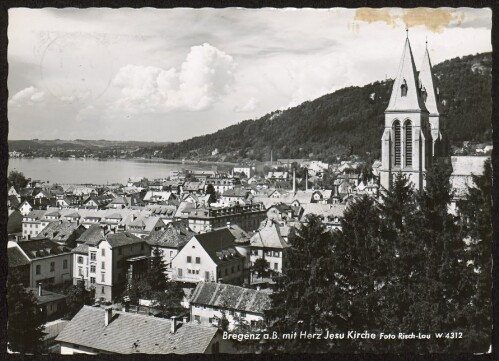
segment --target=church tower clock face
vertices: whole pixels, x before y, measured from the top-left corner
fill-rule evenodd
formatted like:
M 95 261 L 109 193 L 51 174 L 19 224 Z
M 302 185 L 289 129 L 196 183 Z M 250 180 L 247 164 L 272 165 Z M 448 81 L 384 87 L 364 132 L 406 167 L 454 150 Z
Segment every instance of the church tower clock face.
M 416 68 L 408 36 L 407 36 L 395 78 L 388 106 L 385 112 L 385 126 L 381 141 L 382 145 L 382 165 L 380 169 L 380 180 L 382 188 L 389 189 L 394 174 L 401 172 L 408 176 L 415 188 L 421 190 L 424 186 L 424 173 L 429 168 L 436 157 L 444 157 L 447 153 L 445 131 L 438 107 L 438 90 L 432 68 L 428 50 L 426 50 L 420 72 Z

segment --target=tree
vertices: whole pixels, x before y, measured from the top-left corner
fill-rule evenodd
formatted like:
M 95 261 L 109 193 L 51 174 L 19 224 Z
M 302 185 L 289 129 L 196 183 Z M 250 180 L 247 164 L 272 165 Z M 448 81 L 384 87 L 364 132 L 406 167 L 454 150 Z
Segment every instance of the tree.
M 83 281 L 78 281 L 77 284 L 72 286 L 69 291 L 67 295 L 66 302 L 66 311 L 65 318 L 72 319 L 79 311 L 84 305 L 92 305 L 95 300 L 95 289 L 87 290 Z
M 272 302 L 270 310 L 266 311 L 265 315 L 269 325 L 269 331 L 281 334 L 293 331 L 306 331 L 312 333 L 330 328 L 339 314 L 336 310 L 337 301 L 334 289 L 335 279 L 332 270 L 333 263 L 331 262 L 332 240 L 331 233 L 327 231 L 318 216 L 311 215 L 306 218 L 306 223 L 297 230 L 290 232 L 289 241 L 292 247 L 287 250 L 283 266 L 283 274 L 274 278 L 276 283 L 274 293 L 270 296 Z M 285 344 L 278 340 L 271 340 L 265 346 L 266 350 L 272 352 L 315 352 L 328 350 L 328 343 L 304 339 L 287 340 Z
M 7 327 L 8 343 L 9 349 L 14 352 L 19 352 L 22 354 L 31 353 L 38 354 L 44 352 L 44 318 L 42 313 L 38 307 L 36 297 L 31 291 L 27 292 L 19 278 L 13 275 L 9 277 L 7 287 L 8 321 Z
M 207 196 L 209 194 L 210 196 L 208 200 L 208 204 L 215 203 L 217 202 L 218 197 L 214 187 L 213 184 L 209 184 L 206 189 L 206 192 Z
M 155 247 L 151 258 L 149 267 L 146 278 L 149 285 L 152 290 L 161 292 L 166 290 L 167 284 L 168 278 L 167 280 L 166 270 L 167 268 L 163 256 L 162 252 L 159 247 Z
M 164 318 L 169 318 L 172 316 L 180 315 L 182 313 L 186 311 L 181 304 L 185 295 L 185 294 L 180 284 L 174 281 L 167 281 L 166 287 L 164 291 L 157 291 L 153 292 L 152 296 L 153 302 L 154 307 L 160 310 Z
M 257 273 L 258 277 L 261 278 L 268 276 L 269 272 L 269 267 L 270 267 L 269 263 L 266 259 L 262 258 L 257 258 L 259 259 L 256 259 L 252 267 L 252 271 Z
M 23 173 L 15 170 L 13 170 L 9 172 L 9 173 L 7 181 L 9 187 L 14 186 L 15 189 L 18 190 L 22 189 L 26 187 L 30 179 L 25 177 Z
M 472 292 L 471 301 L 468 305 L 469 323 L 470 327 L 467 331 L 469 335 L 467 345 L 470 351 L 486 352 L 490 346 L 492 329 L 492 233 L 492 169 L 490 160 L 486 160 L 483 175 L 479 176 L 473 176 L 473 185 L 469 187 L 466 197 L 457 204 L 463 224 L 463 229 L 467 244 L 465 260 L 471 269 L 469 273 Z

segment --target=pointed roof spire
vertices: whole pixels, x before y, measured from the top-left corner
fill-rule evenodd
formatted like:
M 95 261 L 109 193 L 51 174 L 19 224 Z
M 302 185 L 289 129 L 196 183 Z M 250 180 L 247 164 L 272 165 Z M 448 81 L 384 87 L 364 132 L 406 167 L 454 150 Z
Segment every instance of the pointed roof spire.
M 426 107 L 431 115 L 439 115 L 437 93 L 435 77 L 434 76 L 430 59 L 428 49 L 426 49 L 423 60 L 419 76 L 422 85 L 426 94 L 426 98 L 425 103 Z
M 386 110 L 387 112 L 406 111 L 414 112 L 427 111 L 423 100 L 420 93 L 419 85 L 419 81 L 409 40 L 407 36 L 405 43 L 401 59 L 393 86 L 389 104 Z M 408 34 L 408 29 L 405 30 Z

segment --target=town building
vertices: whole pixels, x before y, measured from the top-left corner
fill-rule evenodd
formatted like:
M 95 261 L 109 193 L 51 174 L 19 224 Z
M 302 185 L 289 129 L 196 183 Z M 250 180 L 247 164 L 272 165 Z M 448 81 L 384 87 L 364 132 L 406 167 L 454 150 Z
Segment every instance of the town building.
M 225 226 L 227 223 L 240 225 L 239 226 L 247 232 L 257 229 L 261 221 L 265 219 L 266 213 L 264 205 L 261 203 L 252 203 L 252 204 L 229 206 L 201 208 L 194 208 L 189 211 L 188 216 L 189 228 L 197 233 L 210 231 L 212 229 Z
M 60 345 L 61 355 L 84 354 L 96 355 L 101 354 L 211 354 L 233 352 L 232 343 L 223 339 L 221 331 L 214 327 L 191 322 L 182 322 L 176 318 L 166 319 L 112 310 L 112 308 L 105 309 L 88 306 L 84 306 L 57 336 L 56 340 Z
M 244 270 L 245 258 L 236 250 L 235 243 L 235 237 L 227 228 L 196 235 L 191 238 L 172 260 L 172 278 L 178 281 L 194 283 L 202 281 L 208 281 L 221 282 L 235 284 L 243 284 L 244 280 Z
M 36 303 L 42 314 L 43 320 L 53 320 L 57 318 L 62 317 L 66 309 L 66 295 L 60 294 L 43 289 L 43 284 L 39 283 L 37 287 L 33 288 L 27 288 L 27 292 L 32 292 L 36 299 Z
M 224 312 L 229 324 L 228 329 L 233 330 L 236 325 L 240 323 L 256 327 L 258 323 L 263 323 L 264 319 L 264 312 L 271 308 L 271 301 L 268 292 L 232 285 L 210 282 L 199 282 L 192 294 L 190 302 L 190 316 L 191 320 L 196 321 L 202 324 L 219 326 Z
M 47 239 L 40 239 L 36 240 L 27 240 L 19 242 L 8 242 L 8 248 L 13 247 L 17 247 L 28 260 L 30 264 L 28 287 L 37 287 L 38 283 L 42 283 L 46 285 L 51 284 L 62 284 L 66 282 L 70 282 L 72 278 L 72 254 L 70 248 L 60 245 Z

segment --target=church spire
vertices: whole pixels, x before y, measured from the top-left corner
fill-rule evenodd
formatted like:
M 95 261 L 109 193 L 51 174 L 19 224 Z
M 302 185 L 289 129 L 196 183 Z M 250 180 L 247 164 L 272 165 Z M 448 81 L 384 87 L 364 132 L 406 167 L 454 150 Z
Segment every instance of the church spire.
M 423 88 L 423 99 L 425 102 L 426 107 L 431 115 L 439 115 L 438 104 L 438 93 L 431 63 L 429 55 L 428 49 L 426 48 L 421 68 L 419 77 Z
M 396 112 L 400 111 L 411 112 L 416 112 L 427 111 L 420 92 L 419 81 L 408 36 L 408 29 L 406 29 L 407 35 L 401 59 L 393 86 L 389 104 L 385 112 Z

